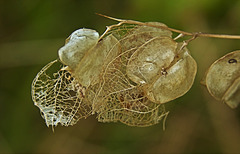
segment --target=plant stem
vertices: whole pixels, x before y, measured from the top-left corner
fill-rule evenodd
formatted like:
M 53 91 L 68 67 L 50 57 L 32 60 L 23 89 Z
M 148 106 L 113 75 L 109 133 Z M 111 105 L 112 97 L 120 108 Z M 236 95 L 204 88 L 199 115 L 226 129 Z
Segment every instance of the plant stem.
M 112 27 L 118 26 L 126 23 L 127 24 L 135 24 L 140 25 L 154 27 L 168 30 L 178 33 L 183 35 L 181 36 L 194 36 L 195 38 L 200 37 L 216 38 L 227 39 L 240 39 L 240 35 L 235 35 L 219 34 L 212 34 L 199 32 L 195 32 L 193 33 L 180 30 L 172 28 L 165 26 L 161 26 L 153 25 L 149 23 L 145 23 L 137 21 L 131 20 L 118 19 L 116 18 L 101 14 L 96 13 L 96 14 L 112 20 L 117 21 L 120 23 L 116 25 L 112 25 Z M 111 27 L 110 25 L 104 33 L 105 35 L 111 28 Z
M 240 35 L 233 35 L 219 34 L 212 34 L 204 33 L 200 33 L 199 32 L 198 37 L 206 37 L 215 38 L 230 39 L 240 39 Z

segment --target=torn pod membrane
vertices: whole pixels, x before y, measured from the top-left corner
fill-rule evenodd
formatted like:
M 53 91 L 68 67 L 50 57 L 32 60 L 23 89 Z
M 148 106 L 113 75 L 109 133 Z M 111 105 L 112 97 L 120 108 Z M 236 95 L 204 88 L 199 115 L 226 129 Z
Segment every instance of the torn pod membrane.
M 238 50 L 227 54 L 214 62 L 210 67 L 207 72 L 206 76 L 205 83 L 210 94 L 215 98 L 222 101 L 232 108 L 236 108 L 240 103 L 240 50 Z
M 32 94 L 35 105 L 39 107 L 47 124 L 55 126 L 59 123 L 66 126 L 75 124 L 80 119 L 96 113 L 98 121 L 103 122 L 115 122 L 119 121 L 130 126 L 138 126 L 142 127 L 156 124 L 166 116 L 168 112 L 165 111 L 164 104 L 185 94 L 192 86 L 196 73 L 197 68 L 195 60 L 191 57 L 188 50 L 182 43 L 178 43 L 173 40 L 171 31 L 154 27 L 155 26 L 165 26 L 163 23 L 151 22 L 144 26 L 125 24 L 114 27 L 99 40 L 97 31 L 87 29 L 80 29 L 74 32 L 67 40 L 65 46 L 59 50 L 59 57 L 61 61 L 65 66 L 56 73 L 68 73 L 68 77 L 64 76 L 50 77 L 45 72 L 51 67 L 51 63 L 49 64 L 39 72 L 32 85 Z M 51 112 L 48 104 L 51 104 Z M 69 86 L 71 93 L 69 94 Z M 67 114 L 63 114 L 68 110 Z M 71 96 L 74 95 L 74 100 Z M 66 109 L 67 106 L 71 109 Z

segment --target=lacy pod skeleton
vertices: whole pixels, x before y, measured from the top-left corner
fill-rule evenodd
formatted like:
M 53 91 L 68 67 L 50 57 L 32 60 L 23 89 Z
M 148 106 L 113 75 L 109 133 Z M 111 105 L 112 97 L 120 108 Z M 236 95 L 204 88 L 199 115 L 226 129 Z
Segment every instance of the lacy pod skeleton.
M 56 61 L 50 63 L 43 68 L 38 74 L 34 80 L 32 86 L 32 95 L 35 105 L 39 107 L 45 120 L 48 125 L 57 126 L 59 123 L 66 126 L 75 124 L 79 119 L 84 118 L 96 113 L 98 121 L 103 122 L 114 122 L 119 121 L 131 126 L 138 126 L 142 127 L 156 124 L 169 113 L 165 111 L 164 104 L 185 94 L 192 87 L 196 73 L 197 67 L 196 63 L 183 43 L 179 43 L 172 39 L 172 32 L 163 27 L 168 27 L 162 23 L 150 22 L 151 26 L 125 23 L 111 28 L 99 38 L 99 34 L 95 30 L 87 29 L 80 29 L 72 33 L 70 37 L 66 40 L 65 46 L 58 51 L 61 63 L 65 65 L 53 75 L 55 76 L 48 75 L 47 70 L 57 63 Z M 154 26 L 159 26 L 164 28 L 154 27 Z

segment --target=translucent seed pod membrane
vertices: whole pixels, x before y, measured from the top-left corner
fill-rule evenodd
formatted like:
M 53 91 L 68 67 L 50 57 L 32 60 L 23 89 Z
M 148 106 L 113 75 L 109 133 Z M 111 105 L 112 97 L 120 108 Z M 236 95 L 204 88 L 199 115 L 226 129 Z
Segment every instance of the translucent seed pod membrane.
M 206 79 L 206 85 L 209 92 L 212 96 L 218 100 L 220 100 L 227 104 L 228 106 L 232 108 L 236 108 L 240 103 L 240 50 L 238 50 L 227 54 L 214 62 L 210 67 L 207 72 Z
M 99 36 L 99 35 L 95 30 L 87 29 L 79 29 L 72 33 L 66 41 L 66 44 L 58 51 L 59 57 L 62 63 L 66 65 L 72 69 L 74 69 L 76 68 L 78 64 L 84 56 L 87 51 L 88 51 L 97 44 Z
M 80 118 L 86 118 L 95 113 L 99 122 L 121 122 L 127 125 L 132 126 L 144 127 L 156 124 L 167 116 L 168 112 L 165 109 L 164 104 L 185 94 L 191 87 L 194 81 L 197 69 L 197 65 L 195 61 L 191 56 L 188 49 L 183 44 L 172 40 L 172 31 L 145 25 L 123 24 L 118 26 L 113 26 L 109 31 L 99 38 L 98 34 L 95 30 L 87 29 L 80 29 L 72 33 L 66 41 L 66 44 L 59 51 L 60 62 L 54 61 L 46 65 L 37 75 L 32 84 L 32 97 L 36 106 L 38 106 L 47 125 L 57 126 L 59 124 L 66 126 L 75 124 Z M 231 97 L 225 96 L 224 99 L 233 100 L 236 96 L 231 93 L 239 92 L 239 83 L 238 88 L 234 87 L 230 93 Z M 167 27 L 166 25 L 156 22 L 151 22 L 148 24 Z M 56 73 L 50 73 L 54 65 L 61 66 L 56 69 Z

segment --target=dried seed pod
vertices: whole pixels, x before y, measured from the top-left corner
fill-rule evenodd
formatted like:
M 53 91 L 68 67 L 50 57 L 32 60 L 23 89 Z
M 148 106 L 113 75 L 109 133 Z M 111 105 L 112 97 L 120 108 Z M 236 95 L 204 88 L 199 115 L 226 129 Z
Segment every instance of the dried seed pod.
M 136 50 L 131 56 L 127 66 L 127 74 L 130 79 L 135 82 L 139 84 L 150 83 L 154 82 L 155 77 L 164 69 L 162 68 L 167 68 L 171 63 L 174 59 L 176 52 L 177 43 L 172 40 L 171 38 L 167 37 L 156 37 L 152 39 L 151 39 L 143 45 Z
M 157 103 L 165 103 L 175 99 L 187 93 L 192 86 L 196 75 L 197 69 L 197 65 L 195 61 L 191 56 L 189 53 L 188 49 L 186 47 L 182 49 L 181 50 L 182 44 L 178 44 L 178 46 L 176 54 L 171 64 L 166 67 L 163 67 L 162 69 L 155 78 L 155 82 L 154 80 L 150 85 L 147 85 L 146 92 L 150 100 L 154 100 Z
M 126 70 L 127 76 L 134 82 L 140 85 L 143 84 L 144 92 L 148 98 L 153 102 L 160 104 L 168 102 L 177 98 L 185 94 L 191 87 L 194 81 L 197 69 L 197 65 L 195 61 L 191 56 L 187 48 L 186 47 L 182 49 L 183 45 L 182 43 L 178 43 L 173 40 L 171 31 L 163 29 L 153 27 L 149 26 L 138 26 L 135 28 L 120 40 L 120 44 L 122 45 L 122 50 L 129 52 L 128 60 Z M 154 22 L 149 22 L 148 24 L 167 27 L 165 24 Z
M 87 52 L 83 58 L 79 61 L 77 66 L 72 72 L 73 75 L 80 84 L 86 87 L 99 82 L 99 76 L 101 72 L 108 63 L 120 53 L 121 49 L 121 47 L 118 41 L 113 35 L 109 35 L 103 39 L 93 48 Z
M 136 50 L 136 51 L 131 57 L 128 64 L 127 69 L 127 74 L 131 80 L 139 84 L 145 84 L 144 91 L 148 98 L 152 101 L 160 104 L 168 102 L 177 98 L 185 94 L 191 87 L 194 81 L 197 69 L 197 65 L 194 59 L 190 55 L 188 50 L 186 47 L 182 49 L 182 43 L 179 44 L 171 39 L 170 37 L 164 37 L 159 36 L 159 37 L 151 39 L 142 46 Z
M 214 62 L 210 67 L 207 72 L 206 78 L 205 80 L 207 88 L 209 92 L 212 96 L 218 100 L 222 100 L 224 102 L 229 106 L 232 108 L 236 108 L 240 103 L 240 50 L 238 50 L 227 54 Z
M 61 48 L 58 50 L 59 57 L 62 63 L 66 65 L 71 69 L 75 69 L 77 65 L 78 65 L 80 61 L 86 53 L 87 52 L 97 44 L 99 36 L 98 32 L 95 32 L 97 31 L 91 29 L 87 29 L 83 28 L 84 29 L 79 29 L 75 31 L 70 35 L 66 41 L 66 44 Z

